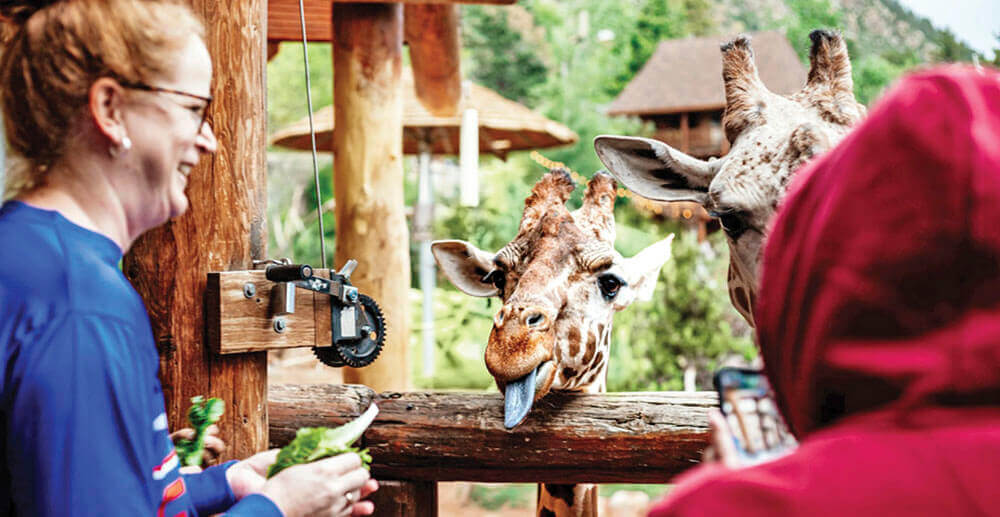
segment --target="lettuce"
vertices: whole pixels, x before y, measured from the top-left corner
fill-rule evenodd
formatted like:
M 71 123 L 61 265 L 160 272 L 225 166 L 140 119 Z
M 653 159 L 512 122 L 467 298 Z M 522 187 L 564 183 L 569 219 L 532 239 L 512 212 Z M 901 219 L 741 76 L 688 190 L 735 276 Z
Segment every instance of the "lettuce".
M 312 462 L 327 457 L 349 452 L 355 452 L 361 457 L 363 466 L 367 469 L 372 461 L 367 449 L 361 449 L 351 446 L 373 422 L 378 412 L 378 407 L 374 403 L 357 419 L 336 428 L 319 427 L 311 428 L 300 428 L 297 432 L 295 438 L 279 452 L 277 459 L 269 468 L 267 474 L 268 479 L 287 468 L 297 464 Z
M 195 438 L 191 440 L 182 439 L 175 446 L 182 465 L 187 466 L 201 466 L 203 456 L 205 432 L 208 427 L 217 422 L 224 412 L 224 402 L 218 398 L 213 398 L 206 400 L 201 396 L 191 397 L 192 406 L 188 410 L 188 419 L 195 431 Z

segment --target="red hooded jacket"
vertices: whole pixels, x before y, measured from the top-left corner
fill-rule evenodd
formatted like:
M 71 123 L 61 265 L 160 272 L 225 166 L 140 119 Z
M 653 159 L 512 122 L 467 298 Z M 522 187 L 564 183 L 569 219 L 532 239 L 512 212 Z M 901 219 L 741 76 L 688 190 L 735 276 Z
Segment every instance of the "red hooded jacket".
M 764 253 L 761 288 L 755 314 L 760 349 L 779 404 L 800 445 L 794 453 L 773 462 L 734 471 L 715 464 L 698 467 L 681 478 L 672 493 L 652 510 L 650 516 L 947 516 L 1000 515 L 1000 73 L 952 66 L 911 75 L 892 89 L 866 119 L 836 147 L 803 169 L 775 220 Z

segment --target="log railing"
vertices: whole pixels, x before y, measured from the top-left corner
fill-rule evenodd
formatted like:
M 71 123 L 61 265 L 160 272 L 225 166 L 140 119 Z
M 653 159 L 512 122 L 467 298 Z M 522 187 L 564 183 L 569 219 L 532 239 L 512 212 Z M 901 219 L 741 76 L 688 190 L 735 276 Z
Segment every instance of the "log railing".
M 378 479 L 392 479 L 433 483 L 443 481 L 575 483 L 664 483 L 696 463 L 708 441 L 707 411 L 718 402 L 713 392 L 656 392 L 591 394 L 549 394 L 534 406 L 526 421 L 511 431 L 503 429 L 502 400 L 499 393 L 439 392 L 376 393 L 367 387 L 352 385 L 285 385 L 269 387 L 268 408 L 271 446 L 284 446 L 301 426 L 337 426 L 360 414 L 374 400 L 381 412 L 362 440 L 373 456 L 372 474 Z

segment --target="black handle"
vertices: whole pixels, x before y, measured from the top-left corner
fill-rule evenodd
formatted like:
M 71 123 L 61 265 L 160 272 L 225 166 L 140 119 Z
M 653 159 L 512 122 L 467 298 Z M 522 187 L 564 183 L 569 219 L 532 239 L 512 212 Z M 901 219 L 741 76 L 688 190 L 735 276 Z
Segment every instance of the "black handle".
M 268 280 L 275 282 L 290 282 L 294 281 L 305 280 L 312 277 L 313 271 L 312 266 L 305 264 L 292 264 L 290 265 L 269 265 L 265 270 L 265 275 Z

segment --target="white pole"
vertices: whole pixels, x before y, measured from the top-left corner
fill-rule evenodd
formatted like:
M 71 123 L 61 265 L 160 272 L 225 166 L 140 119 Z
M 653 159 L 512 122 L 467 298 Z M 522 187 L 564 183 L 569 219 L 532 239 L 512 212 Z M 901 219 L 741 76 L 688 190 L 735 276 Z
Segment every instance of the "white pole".
M 422 142 L 418 162 L 418 192 L 417 207 L 414 214 L 415 239 L 419 242 L 419 280 L 423 298 L 422 311 L 422 375 L 427 378 L 433 376 L 435 369 L 435 338 L 433 302 L 435 287 L 435 265 L 431 250 L 431 237 L 433 225 L 433 207 L 434 201 L 433 184 L 430 168 L 430 154 L 427 144 Z
M 476 207 L 479 203 L 479 180 L 478 175 L 479 141 L 478 112 L 471 108 L 463 111 L 461 123 L 460 136 L 460 204 L 467 207 Z

